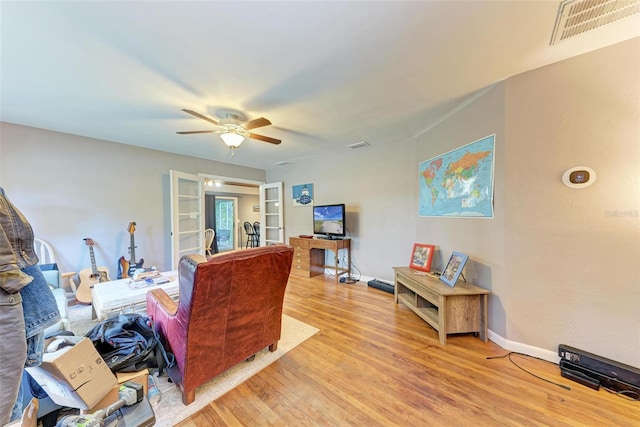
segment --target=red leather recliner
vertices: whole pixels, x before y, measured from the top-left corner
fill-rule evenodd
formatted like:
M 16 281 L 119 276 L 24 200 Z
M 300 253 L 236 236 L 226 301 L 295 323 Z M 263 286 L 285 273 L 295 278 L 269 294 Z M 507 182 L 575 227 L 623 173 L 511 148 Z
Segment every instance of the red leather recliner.
M 170 379 L 181 388 L 183 404 L 188 405 L 194 401 L 196 388 L 233 366 L 249 358 L 266 347 L 275 352 L 281 333 L 281 324 L 283 300 L 293 258 L 293 247 L 285 245 L 276 245 L 215 255 L 207 261 L 205 257 L 198 255 L 183 256 L 179 265 L 179 302 L 174 302 L 161 288 L 147 292 L 147 312 L 153 319 L 157 329 L 165 339 L 169 351 L 175 353 L 176 365 L 168 370 Z

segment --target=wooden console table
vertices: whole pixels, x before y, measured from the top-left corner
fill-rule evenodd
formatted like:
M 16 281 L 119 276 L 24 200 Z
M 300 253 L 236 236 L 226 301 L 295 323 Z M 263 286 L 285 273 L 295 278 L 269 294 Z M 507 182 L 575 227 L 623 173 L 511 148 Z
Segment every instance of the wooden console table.
M 350 258 L 350 239 L 331 240 L 327 239 L 308 238 L 290 237 L 290 245 L 294 247 L 294 257 L 291 272 L 294 275 L 308 278 L 324 274 L 325 266 L 325 250 L 330 250 L 335 254 L 334 262 L 334 266 L 326 267 L 335 269 L 335 281 L 338 283 L 340 275 L 349 274 Z M 345 266 L 339 267 L 339 253 L 340 249 L 347 250 L 347 262 Z
M 395 275 L 395 284 L 394 295 L 395 303 L 401 302 L 408 307 L 431 326 L 438 331 L 439 341 L 444 346 L 447 334 L 458 333 L 476 332 L 485 343 L 487 339 L 487 307 L 489 291 L 467 282 L 458 281 L 454 287 L 447 286 L 437 278 L 420 271 L 405 267 L 394 267 Z

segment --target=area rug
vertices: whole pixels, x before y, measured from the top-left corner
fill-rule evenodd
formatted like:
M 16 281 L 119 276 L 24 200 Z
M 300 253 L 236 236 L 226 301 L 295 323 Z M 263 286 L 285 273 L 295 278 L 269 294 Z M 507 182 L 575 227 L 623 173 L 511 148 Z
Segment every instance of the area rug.
M 153 408 L 156 419 L 156 426 L 163 427 L 173 426 L 190 416 L 252 376 L 318 332 L 318 329 L 305 323 L 283 314 L 282 325 L 282 335 L 275 352 L 269 352 L 266 348 L 257 354 L 253 361 L 241 363 L 219 375 L 196 390 L 196 400 L 188 406 L 182 405 L 181 394 L 175 385 L 167 381 L 166 376 L 155 378 L 161 394 L 161 399 Z M 72 331 L 77 335 L 83 335 L 97 322 L 91 320 L 91 306 L 71 306 L 69 310 L 69 317 Z

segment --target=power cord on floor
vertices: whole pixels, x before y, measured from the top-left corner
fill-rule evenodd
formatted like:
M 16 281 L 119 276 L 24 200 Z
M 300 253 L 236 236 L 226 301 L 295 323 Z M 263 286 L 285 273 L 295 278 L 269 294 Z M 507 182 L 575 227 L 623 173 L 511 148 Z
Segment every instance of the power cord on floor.
M 487 360 L 503 358 L 508 358 L 511 363 L 523 371 L 536 378 L 549 383 L 568 390 L 572 390 L 569 386 L 557 383 L 537 375 L 523 368 L 514 361 L 511 356 L 514 354 L 535 359 L 536 359 L 550 363 L 553 363 L 546 360 L 533 356 L 528 355 L 523 353 L 515 352 L 510 352 L 502 356 L 498 356 L 486 357 Z
M 348 277 L 347 275 L 343 282 L 341 278 L 341 283 L 353 284 L 359 281 L 361 277 L 361 273 L 360 271 L 353 262 L 351 258 L 351 263 L 348 267 Z M 344 256 L 343 258 L 343 264 L 344 262 Z M 354 270 L 355 272 L 357 274 L 354 274 Z

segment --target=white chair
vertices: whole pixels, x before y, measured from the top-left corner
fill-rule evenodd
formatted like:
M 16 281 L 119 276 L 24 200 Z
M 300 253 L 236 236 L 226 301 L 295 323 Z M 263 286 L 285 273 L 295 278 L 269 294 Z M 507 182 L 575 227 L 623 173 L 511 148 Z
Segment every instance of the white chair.
M 56 301 L 61 318 L 59 322 L 49 327 L 45 331 L 45 337 L 53 336 L 60 332 L 70 330 L 67 306 L 68 302 L 67 293 L 62 285 L 64 279 L 68 279 L 73 292 L 71 295 L 75 295 L 75 284 L 71 278 L 76 273 L 67 273 L 61 274 L 56 263 L 52 247 L 46 242 L 38 238 L 34 238 L 34 249 L 39 260 L 40 267 L 44 276 L 51 288 Z
M 212 247 L 211 247 L 215 236 L 215 232 L 214 230 L 209 228 L 205 230 L 205 252 L 207 256 L 212 256 Z

